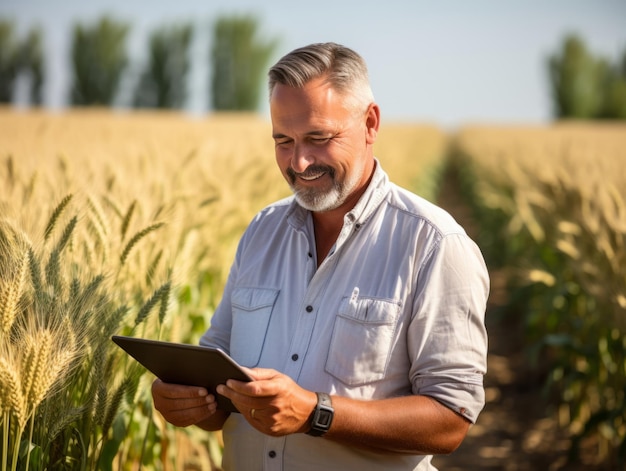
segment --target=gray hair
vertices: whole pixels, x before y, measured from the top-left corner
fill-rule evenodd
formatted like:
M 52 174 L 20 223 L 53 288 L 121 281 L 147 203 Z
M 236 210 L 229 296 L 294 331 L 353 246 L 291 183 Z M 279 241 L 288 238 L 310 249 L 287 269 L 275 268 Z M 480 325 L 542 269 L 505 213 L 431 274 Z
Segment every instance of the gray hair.
M 348 99 L 348 105 L 358 110 L 364 110 L 375 100 L 369 82 L 367 66 L 363 58 L 353 50 L 341 45 L 331 42 L 317 43 L 296 49 L 282 57 L 269 71 L 269 89 L 270 97 L 277 83 L 301 89 L 305 84 L 314 79 L 325 76 L 332 88 Z

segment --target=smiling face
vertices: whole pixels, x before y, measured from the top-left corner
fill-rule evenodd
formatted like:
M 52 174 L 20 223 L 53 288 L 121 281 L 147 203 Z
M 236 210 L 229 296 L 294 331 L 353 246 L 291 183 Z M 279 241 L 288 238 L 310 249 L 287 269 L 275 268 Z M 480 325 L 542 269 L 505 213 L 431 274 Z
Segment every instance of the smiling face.
M 277 163 L 300 205 L 312 211 L 321 212 L 342 208 L 347 212 L 352 208 L 365 189 L 374 168 L 374 160 L 372 146 L 375 140 L 379 121 L 378 106 L 372 103 L 366 110 L 356 111 L 347 104 L 347 100 L 330 86 L 323 76 L 310 81 L 301 88 L 278 84 L 273 88 L 270 100 L 270 106 Z

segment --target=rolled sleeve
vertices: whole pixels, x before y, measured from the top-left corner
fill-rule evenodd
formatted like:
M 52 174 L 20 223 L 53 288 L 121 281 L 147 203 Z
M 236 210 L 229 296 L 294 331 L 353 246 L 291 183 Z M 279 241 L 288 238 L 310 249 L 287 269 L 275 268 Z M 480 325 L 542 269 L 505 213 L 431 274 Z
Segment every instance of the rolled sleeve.
M 415 299 L 414 314 L 409 330 L 409 351 L 412 361 L 410 376 L 414 393 L 432 397 L 474 423 L 485 404 L 483 377 L 486 372 L 487 334 L 484 322 L 485 309 L 489 290 L 489 279 L 482 255 L 474 242 L 464 234 L 454 234 L 443 237 L 418 273 L 418 292 Z

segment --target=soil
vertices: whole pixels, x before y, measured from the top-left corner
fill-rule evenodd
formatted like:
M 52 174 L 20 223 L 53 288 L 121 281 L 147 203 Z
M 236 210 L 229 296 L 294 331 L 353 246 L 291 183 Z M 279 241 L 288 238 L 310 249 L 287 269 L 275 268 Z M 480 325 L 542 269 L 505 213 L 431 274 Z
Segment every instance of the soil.
M 528 364 L 521 323 L 511 312 L 506 312 L 508 294 L 505 271 L 490 271 L 491 291 L 486 314 L 486 324 L 489 336 L 488 369 L 485 379 L 486 404 L 476 424 L 471 427 L 467 437 L 453 454 L 435 457 L 433 462 L 441 471 L 475 470 L 503 470 L 510 471 L 543 470 L 578 470 L 597 469 L 590 465 L 568 462 L 569 439 L 565 430 L 559 427 L 556 413 L 547 406 L 548 402 L 542 390 L 542 379 Z M 471 236 L 476 235 L 476 225 L 466 204 L 461 200 L 458 190 L 458 181 L 450 171 L 444 178 L 438 203 L 452 214 L 466 229 Z

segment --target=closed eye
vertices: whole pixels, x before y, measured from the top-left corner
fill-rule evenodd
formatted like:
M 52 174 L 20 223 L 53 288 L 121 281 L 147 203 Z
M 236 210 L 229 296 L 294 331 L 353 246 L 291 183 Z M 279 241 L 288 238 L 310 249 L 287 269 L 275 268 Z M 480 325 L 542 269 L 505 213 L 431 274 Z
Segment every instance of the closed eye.
M 291 144 L 294 141 L 290 139 L 275 139 L 275 145 L 278 146 L 283 146 Z
M 327 143 L 332 139 L 329 137 L 318 137 L 314 138 L 311 138 L 311 142 L 317 145 L 322 145 Z

